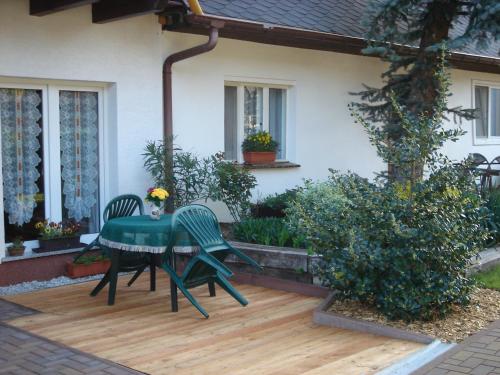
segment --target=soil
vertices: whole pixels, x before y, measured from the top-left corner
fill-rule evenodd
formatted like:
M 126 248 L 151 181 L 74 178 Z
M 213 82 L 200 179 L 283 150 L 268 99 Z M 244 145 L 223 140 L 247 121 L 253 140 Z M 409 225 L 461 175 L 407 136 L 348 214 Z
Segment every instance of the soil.
M 330 311 L 353 318 L 360 319 L 427 335 L 441 340 L 447 342 L 460 342 L 460 341 L 484 328 L 492 322 L 500 319 L 500 291 L 489 289 L 478 289 L 472 294 L 470 305 L 463 308 L 458 306 L 454 307 L 453 311 L 443 319 L 432 321 L 417 321 L 409 323 L 397 320 L 391 321 L 379 313 L 374 307 L 368 306 L 356 301 L 347 300 L 343 301 L 337 301 L 330 307 Z

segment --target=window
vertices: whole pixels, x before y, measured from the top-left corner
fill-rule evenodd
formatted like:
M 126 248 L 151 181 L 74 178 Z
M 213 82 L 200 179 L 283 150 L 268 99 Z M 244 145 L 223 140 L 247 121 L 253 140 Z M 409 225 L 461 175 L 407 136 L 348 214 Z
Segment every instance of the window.
M 247 135 L 260 130 L 268 131 L 271 135 L 278 143 L 277 160 L 286 160 L 286 124 L 287 102 L 287 89 L 283 87 L 276 87 L 245 84 L 235 84 L 227 83 L 225 86 L 225 96 L 224 137 L 225 158 L 228 160 L 242 161 L 241 149 L 240 147 L 243 140 Z
M 474 87 L 474 106 L 477 110 L 477 117 L 474 122 L 475 124 L 475 139 L 480 143 L 500 143 L 500 85 L 497 86 L 477 83 Z
M 71 219 L 81 223 L 83 233 L 95 233 L 99 231 L 101 170 L 99 161 L 101 140 L 101 89 L 64 88 L 53 86 L 33 86 L 6 84 L 0 86 L 1 156 L 3 180 L 5 240 L 10 243 L 15 237 L 20 236 L 25 240 L 33 240 L 37 238 L 36 222 L 44 220 L 59 221 L 66 219 Z

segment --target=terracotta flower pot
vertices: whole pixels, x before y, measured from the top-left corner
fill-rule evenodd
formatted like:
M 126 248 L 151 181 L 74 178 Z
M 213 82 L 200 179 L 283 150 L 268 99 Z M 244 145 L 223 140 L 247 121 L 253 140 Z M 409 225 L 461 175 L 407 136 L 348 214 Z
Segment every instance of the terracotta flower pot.
M 7 248 L 9 256 L 20 256 L 24 255 L 25 247 L 26 246 L 16 247 L 12 247 L 12 246 Z
M 106 273 L 110 267 L 111 263 L 109 259 L 107 259 L 88 264 L 78 264 L 71 262 L 66 262 L 66 272 L 68 277 L 72 278 L 76 278 Z
M 244 160 L 246 164 L 266 164 L 273 163 L 276 159 L 276 153 L 275 151 L 265 152 L 258 152 L 245 151 L 243 154 Z

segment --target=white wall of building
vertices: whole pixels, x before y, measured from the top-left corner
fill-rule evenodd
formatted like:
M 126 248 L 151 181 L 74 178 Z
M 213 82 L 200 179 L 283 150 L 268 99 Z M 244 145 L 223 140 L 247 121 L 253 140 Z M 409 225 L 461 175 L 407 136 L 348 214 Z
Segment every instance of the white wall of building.
M 322 179 L 328 175 L 328 168 L 344 171 L 351 170 L 365 177 L 373 177 L 373 173 L 385 168 L 360 125 L 354 124 L 347 108 L 348 103 L 357 99 L 348 93 L 362 90 L 361 84 L 378 85 L 383 66 L 377 59 L 330 52 L 316 51 L 221 39 L 213 52 L 174 64 L 174 132 L 177 136 L 177 141 L 183 148 L 204 154 L 217 152 L 224 149 L 224 82 L 239 77 L 246 81 L 277 83 L 284 82 L 292 85 L 291 93 L 293 97 L 291 128 L 287 135 L 293 139 L 291 161 L 301 165 L 298 169 L 279 169 L 259 170 L 254 172 L 258 179 L 257 196 L 282 191 L 301 183 L 303 178 Z M 460 106 L 469 109 L 472 105 L 472 80 L 500 82 L 500 75 L 454 70 L 452 74 L 452 96 L 449 103 L 451 107 Z M 500 154 L 500 145 L 473 146 L 471 121 L 464 121 L 461 125 L 468 133 L 456 143 L 446 145 L 446 151 L 452 158 L 462 159 L 472 152 L 481 152 L 490 160 Z M 204 42 L 207 38 L 166 32 L 163 55 Z M 452 121 L 449 126 L 459 126 Z
M 224 81 L 240 78 L 247 81 L 281 83 L 291 85 L 288 132 L 290 161 L 300 164 L 301 168 L 260 170 L 254 172 L 258 179 L 257 197 L 284 190 L 301 183 L 303 178 L 322 179 L 328 175 L 328 167 L 344 171 L 351 170 L 367 177 L 384 167 L 360 126 L 354 124 L 346 107 L 354 98 L 347 93 L 362 89 L 361 84 L 378 85 L 383 65 L 376 59 L 329 52 L 306 50 L 222 39 L 214 51 L 176 64 L 173 69 L 174 131 L 177 143 L 187 150 L 206 156 L 224 148 Z M 85 84 L 94 83 L 105 88 L 105 125 L 108 138 L 106 142 L 106 199 L 125 192 L 143 194 L 150 181 L 143 167 L 141 154 L 147 140 L 160 139 L 162 135 L 162 62 L 169 54 L 206 41 L 206 37 L 161 31 L 156 16 L 144 16 L 101 25 L 92 24 L 90 5 L 42 17 L 29 16 L 29 0 L 1 0 L 0 8 L 0 81 L 43 82 L 59 81 Z M 500 75 L 486 74 L 455 70 L 452 75 L 454 93 L 450 105 L 472 106 L 472 80 L 500 82 Z M 455 144 L 447 145 L 447 151 L 453 158 L 462 158 L 470 152 L 481 152 L 490 159 L 500 154 L 499 145 L 474 146 L 470 132 Z M 471 131 L 471 122 L 463 122 L 464 130 Z

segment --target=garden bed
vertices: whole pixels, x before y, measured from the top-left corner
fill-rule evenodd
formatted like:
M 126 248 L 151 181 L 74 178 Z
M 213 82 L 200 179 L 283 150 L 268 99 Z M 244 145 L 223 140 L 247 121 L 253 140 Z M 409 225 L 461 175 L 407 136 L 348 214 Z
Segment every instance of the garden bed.
M 335 299 L 328 308 L 327 311 L 334 314 L 363 321 L 429 336 L 448 342 L 459 342 L 482 329 L 493 321 L 500 319 L 500 291 L 488 289 L 478 289 L 472 295 L 471 304 L 464 309 L 457 308 L 445 318 L 433 321 L 425 322 L 419 321 L 408 323 L 399 320 L 391 321 L 381 314 L 374 308 L 356 301 L 348 300 L 341 301 Z

